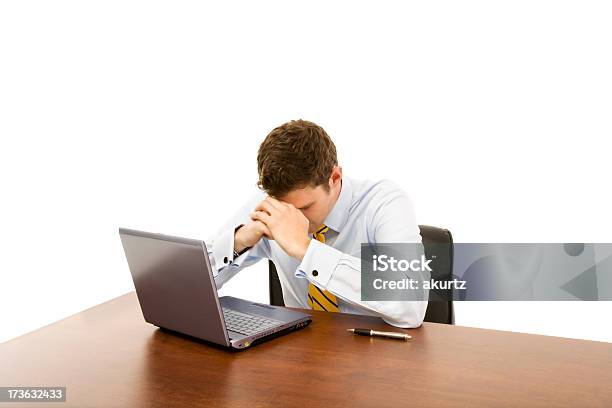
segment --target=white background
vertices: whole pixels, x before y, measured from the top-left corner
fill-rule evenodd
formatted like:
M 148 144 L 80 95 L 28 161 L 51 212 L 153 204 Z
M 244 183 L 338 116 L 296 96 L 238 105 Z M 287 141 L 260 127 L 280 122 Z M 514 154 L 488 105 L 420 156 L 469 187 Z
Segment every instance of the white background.
M 134 289 L 116 230 L 123 226 L 204 239 L 256 189 L 256 148 L 271 128 L 290 119 L 304 118 L 321 124 L 336 142 L 344 172 L 354 178 L 390 178 L 405 188 L 414 201 L 419 223 L 450 228 L 457 242 L 612 242 L 610 148 L 612 100 L 612 9 L 604 2 L 574 1 L 461 1 L 433 2 L 343 1 L 299 2 L 277 1 L 172 2 L 168 1 L 3 1 L 0 5 L 0 163 L 2 194 L 0 205 L 0 341 L 7 340 Z M 612 342 L 611 302 L 456 303 L 456 324 Z M 263 263 L 241 273 L 221 292 L 264 302 L 268 301 L 266 268 Z

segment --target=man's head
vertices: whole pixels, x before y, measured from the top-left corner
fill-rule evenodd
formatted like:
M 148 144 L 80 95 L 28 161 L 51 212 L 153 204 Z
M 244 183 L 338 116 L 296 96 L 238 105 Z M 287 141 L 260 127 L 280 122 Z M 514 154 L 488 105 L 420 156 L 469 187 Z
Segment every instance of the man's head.
M 311 122 L 302 120 L 292 120 L 272 130 L 265 139 L 260 146 L 257 159 L 259 178 L 258 186 L 271 196 L 291 204 L 300 209 L 310 222 L 310 232 L 314 231 L 324 221 L 336 202 L 341 188 L 342 171 L 338 164 L 335 145 L 322 127 Z

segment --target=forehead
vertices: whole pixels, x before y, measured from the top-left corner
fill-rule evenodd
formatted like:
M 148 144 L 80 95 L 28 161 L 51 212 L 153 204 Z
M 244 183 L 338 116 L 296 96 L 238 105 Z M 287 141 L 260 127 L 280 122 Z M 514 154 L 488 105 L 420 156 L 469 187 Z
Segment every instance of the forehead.
M 281 201 L 286 202 L 291 204 L 297 208 L 300 208 L 311 204 L 321 198 L 325 191 L 322 186 L 317 186 L 315 187 L 309 186 L 301 188 L 298 188 L 289 192 L 282 196 L 277 198 Z

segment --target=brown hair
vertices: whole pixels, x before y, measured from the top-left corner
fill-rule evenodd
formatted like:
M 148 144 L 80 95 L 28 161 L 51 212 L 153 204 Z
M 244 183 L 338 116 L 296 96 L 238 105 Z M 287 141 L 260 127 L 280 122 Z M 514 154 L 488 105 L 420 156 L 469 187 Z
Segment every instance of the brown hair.
M 277 127 L 271 131 L 260 145 L 257 158 L 257 164 L 259 176 L 258 186 L 272 196 L 281 196 L 297 188 L 322 185 L 329 191 L 328 181 L 334 166 L 337 165 L 337 157 L 335 145 L 324 129 L 314 123 L 300 119 L 291 121 Z

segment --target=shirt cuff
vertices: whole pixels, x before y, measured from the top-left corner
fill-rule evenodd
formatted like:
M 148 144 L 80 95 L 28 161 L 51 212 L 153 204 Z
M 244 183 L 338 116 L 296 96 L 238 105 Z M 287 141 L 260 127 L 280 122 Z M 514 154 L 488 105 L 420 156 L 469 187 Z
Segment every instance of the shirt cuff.
M 230 266 L 233 267 L 240 267 L 241 265 L 247 258 L 251 252 L 252 248 L 250 248 L 244 252 L 230 262 Z M 232 250 L 233 248 L 233 243 L 232 245 Z M 233 249 L 232 251 L 232 256 L 233 254 Z
M 342 252 L 330 246 L 311 238 L 311 241 L 303 258 L 294 275 L 299 278 L 306 278 L 325 290 L 343 254 Z
M 229 230 L 216 237 L 214 240 L 211 250 L 215 263 L 216 269 L 219 270 L 225 266 L 229 265 L 232 260 L 233 256 L 234 238 L 234 230 L 233 228 Z

